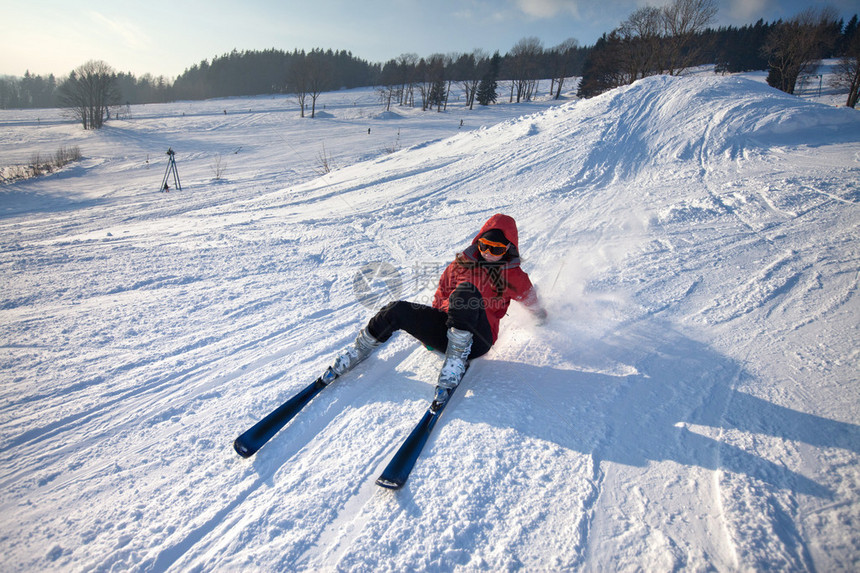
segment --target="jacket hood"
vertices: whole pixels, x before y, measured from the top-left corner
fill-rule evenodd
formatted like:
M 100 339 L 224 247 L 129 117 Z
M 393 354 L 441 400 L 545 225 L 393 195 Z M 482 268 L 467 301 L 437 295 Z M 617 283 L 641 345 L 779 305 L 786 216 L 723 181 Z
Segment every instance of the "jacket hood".
M 516 223 L 512 217 L 502 214 L 496 214 L 486 221 L 472 241 L 473 245 L 477 243 L 478 239 L 485 233 L 493 229 L 497 229 L 503 232 L 508 241 L 518 250 L 518 233 Z

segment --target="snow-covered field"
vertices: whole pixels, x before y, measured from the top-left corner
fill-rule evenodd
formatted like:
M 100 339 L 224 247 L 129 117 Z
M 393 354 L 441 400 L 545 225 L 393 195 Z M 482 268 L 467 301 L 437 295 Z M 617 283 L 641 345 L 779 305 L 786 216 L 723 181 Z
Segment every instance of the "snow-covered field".
M 750 570 L 855 571 L 860 569 L 860 310 L 857 292 L 860 263 L 860 115 L 854 110 L 775 92 L 758 78 L 702 75 L 684 78 L 654 77 L 590 100 L 503 105 L 468 112 L 455 103 L 444 113 L 381 108 L 372 89 L 325 94 L 322 118 L 301 120 L 292 98 L 266 97 L 140 106 L 99 132 L 85 132 L 53 110 L 0 111 L 0 165 L 23 164 L 36 151 L 49 155 L 62 145 L 79 145 L 84 158 L 55 175 L 0 186 L 0 566 L 5 571 L 333 571 L 589 571 Z M 495 348 L 472 366 L 402 491 L 384 491 L 372 482 L 428 404 L 441 358 L 402 335 L 321 395 L 252 459 L 241 460 L 230 447 L 234 437 L 316 376 L 384 299 L 367 300 L 355 277 L 378 261 L 399 269 L 401 298 L 428 302 L 439 273 L 485 219 L 499 211 L 518 219 L 525 268 L 539 286 L 552 318 L 541 328 L 514 305 Z M 169 146 L 174 149 L 183 189 L 159 194 Z

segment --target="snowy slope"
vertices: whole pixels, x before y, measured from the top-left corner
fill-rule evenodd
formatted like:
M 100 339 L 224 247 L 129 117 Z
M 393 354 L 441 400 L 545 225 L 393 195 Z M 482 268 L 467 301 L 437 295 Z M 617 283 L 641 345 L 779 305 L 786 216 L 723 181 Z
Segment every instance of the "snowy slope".
M 860 121 L 856 112 L 786 96 L 750 79 L 704 75 L 686 78 L 654 77 L 590 100 L 427 113 L 404 110 L 382 115 L 372 90 L 332 93 L 323 118 L 302 121 L 287 98 L 253 98 L 134 108 L 132 117 L 86 135 L 60 119 L 8 112 L 0 114 L 0 158 L 11 164 L 69 141 L 80 145 L 86 160 L 58 175 L 0 188 L 0 436 L 1 531 L 4 570 L 559 570 L 765 569 L 847 571 L 860 567 L 860 390 L 858 386 L 858 226 Z M 400 271 L 399 297 L 427 302 L 440 271 L 487 217 L 499 211 L 516 217 L 525 263 L 553 317 L 538 328 L 520 308 L 512 308 L 495 349 L 471 368 L 403 491 L 385 492 L 372 483 L 427 404 L 441 359 L 402 335 L 319 397 L 251 460 L 240 460 L 229 445 L 237 434 L 312 379 L 374 312 L 355 290 L 356 273 L 371 262 L 388 263 Z M 175 148 L 184 191 L 158 194 L 167 145 Z M 341 168 L 317 178 L 320 153 L 330 154 Z M 213 181 L 210 166 L 219 154 L 227 163 L 226 178 Z

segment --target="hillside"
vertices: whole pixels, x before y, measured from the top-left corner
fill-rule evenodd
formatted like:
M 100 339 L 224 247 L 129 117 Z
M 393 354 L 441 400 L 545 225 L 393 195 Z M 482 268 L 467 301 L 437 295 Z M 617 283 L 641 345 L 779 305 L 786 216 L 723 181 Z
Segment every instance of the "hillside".
M 498 106 L 469 115 L 409 113 L 381 114 L 372 90 L 333 95 L 322 119 L 300 121 L 287 99 L 253 98 L 142 107 L 100 132 L 82 134 L 60 119 L 1 114 L 0 150 L 6 163 L 59 140 L 79 143 L 86 159 L 56 175 L 0 188 L 0 437 L 0 512 L 4 570 L 194 570 L 413 571 L 762 569 L 852 571 L 860 564 L 860 387 L 858 383 L 858 310 L 860 119 L 856 112 L 784 95 L 748 78 L 654 77 L 586 101 Z M 234 455 L 232 438 L 315 377 L 373 313 L 383 297 L 369 302 L 355 291 L 356 272 L 376 261 L 395 266 L 402 280 L 396 296 L 426 303 L 443 268 L 490 214 L 510 213 L 518 221 L 524 264 L 545 300 L 552 320 L 538 328 L 521 308 L 512 308 L 495 349 L 473 364 L 404 489 L 393 494 L 372 482 L 426 407 L 441 359 L 402 334 L 395 337 L 376 356 L 322 394 L 250 461 Z M 157 194 L 169 145 L 175 149 L 184 190 Z M 320 153 L 330 154 L 338 169 L 317 177 Z M 224 178 L 215 180 L 209 170 L 217 155 L 228 161 Z

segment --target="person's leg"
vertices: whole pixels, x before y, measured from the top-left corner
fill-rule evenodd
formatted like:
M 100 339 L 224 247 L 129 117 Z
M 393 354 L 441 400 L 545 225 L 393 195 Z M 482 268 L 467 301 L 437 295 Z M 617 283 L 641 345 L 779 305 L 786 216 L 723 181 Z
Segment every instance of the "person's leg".
M 446 330 L 446 323 L 448 316 L 445 312 L 425 305 L 404 301 L 396 301 L 382 308 L 368 323 L 367 329 L 378 341 L 385 342 L 398 330 L 403 330 L 427 346 L 443 351 L 447 345 Z
M 328 384 L 363 361 L 379 346 L 386 342 L 396 330 L 404 330 L 425 344 L 433 348 L 443 349 L 447 344 L 445 323 L 447 319 L 446 313 L 428 306 L 402 301 L 396 301 L 382 308 L 359 333 L 352 345 L 348 346 L 335 356 L 331 365 L 323 375 L 323 381 Z
M 405 301 L 395 301 L 384 307 L 368 322 L 367 329 L 372 336 L 381 342 L 386 342 L 395 331 L 403 330 L 427 346 L 444 353 L 448 345 L 447 331 L 450 327 L 471 332 L 474 338 L 469 358 L 475 358 L 486 354 L 493 344 L 491 327 L 485 313 L 483 300 L 479 291 L 472 283 L 464 282 L 455 289 L 449 298 L 449 310 L 447 314 L 441 310 L 428 306 Z
M 430 348 L 446 352 L 446 362 L 449 366 L 448 353 L 461 358 L 460 370 L 465 370 L 464 361 L 485 354 L 492 345 L 492 332 L 484 308 L 483 300 L 477 288 L 470 283 L 461 283 L 449 298 L 449 313 L 425 305 L 404 301 L 395 301 L 382 308 L 359 333 L 354 344 L 341 351 L 323 378 L 330 382 L 365 359 L 380 345 L 385 342 L 398 330 L 403 330 Z M 450 388 L 457 384 L 452 381 L 455 375 L 447 377 Z M 462 333 L 452 339 L 452 332 Z
M 492 345 L 492 332 L 486 314 L 484 300 L 477 288 L 473 284 L 464 282 L 457 286 L 449 298 L 449 305 L 446 335 L 448 339 L 445 361 L 440 371 L 435 394 L 431 409 L 436 410 L 445 404 L 453 391 L 459 384 L 465 372 L 470 359 L 484 355 Z
M 478 289 L 471 283 L 463 282 L 453 291 L 449 298 L 449 307 L 446 327 L 469 332 L 473 335 L 471 349 L 469 355 L 470 359 L 478 357 L 487 353 L 493 344 L 492 331 L 486 315 L 484 299 Z

